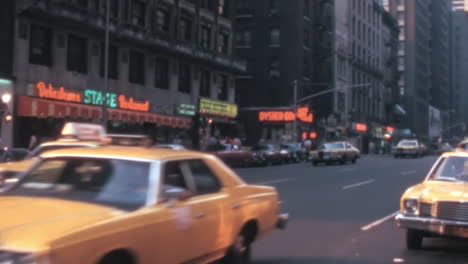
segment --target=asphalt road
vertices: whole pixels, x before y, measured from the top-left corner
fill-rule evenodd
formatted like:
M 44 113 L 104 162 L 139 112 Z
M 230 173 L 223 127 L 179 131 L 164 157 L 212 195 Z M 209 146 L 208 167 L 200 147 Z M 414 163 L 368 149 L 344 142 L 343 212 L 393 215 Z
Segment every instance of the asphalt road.
M 276 231 L 263 240 L 256 242 L 253 248 L 253 264 L 369 264 L 380 263 L 463 264 L 468 263 L 468 241 L 441 239 L 425 239 L 423 251 L 407 251 L 404 240 L 405 232 L 395 227 L 393 216 L 398 210 L 399 198 L 406 188 L 423 180 L 423 179 L 437 157 L 426 157 L 418 159 L 394 159 L 389 156 L 368 156 L 361 158 L 355 166 L 351 164 L 313 167 L 310 163 L 296 164 L 258 168 L 241 169 L 237 170 L 240 176 L 250 183 L 273 185 L 277 187 L 283 202 L 283 210 L 290 213 L 291 218 L 288 228 L 283 231 Z

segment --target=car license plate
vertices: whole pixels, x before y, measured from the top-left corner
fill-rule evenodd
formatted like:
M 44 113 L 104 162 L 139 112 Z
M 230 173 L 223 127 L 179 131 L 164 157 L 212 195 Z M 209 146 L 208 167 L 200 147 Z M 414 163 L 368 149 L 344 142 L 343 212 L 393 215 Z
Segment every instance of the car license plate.
M 323 158 L 326 159 L 330 159 L 330 156 L 328 155 L 324 155 Z

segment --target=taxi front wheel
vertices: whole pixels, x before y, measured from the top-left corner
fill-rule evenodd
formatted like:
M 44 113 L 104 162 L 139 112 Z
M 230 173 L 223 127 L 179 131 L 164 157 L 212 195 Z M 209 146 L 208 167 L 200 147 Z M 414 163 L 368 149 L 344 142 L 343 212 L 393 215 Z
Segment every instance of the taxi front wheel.
M 421 231 L 416 230 L 412 229 L 408 229 L 406 233 L 406 240 L 407 248 L 411 250 L 416 250 L 421 249 L 424 236 L 423 235 Z
M 239 234 L 234 244 L 229 249 L 225 257 L 222 259 L 221 264 L 249 264 L 250 262 L 251 252 L 251 248 L 250 244 L 246 238 L 247 237 L 243 234 Z

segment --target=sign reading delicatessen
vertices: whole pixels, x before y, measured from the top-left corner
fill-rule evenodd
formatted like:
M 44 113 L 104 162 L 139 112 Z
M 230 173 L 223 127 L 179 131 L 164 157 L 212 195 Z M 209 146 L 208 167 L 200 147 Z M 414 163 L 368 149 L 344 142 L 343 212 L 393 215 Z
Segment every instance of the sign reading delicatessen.
M 72 118 L 92 119 L 94 120 L 101 119 L 102 115 L 102 104 L 106 102 L 109 120 L 134 123 L 153 123 L 159 125 L 180 128 L 190 128 L 192 120 L 179 117 L 150 113 L 150 103 L 148 100 L 140 101 L 128 96 L 122 94 L 108 93 L 104 96 L 98 91 L 88 89 L 83 91 L 74 91 L 66 89 L 63 87 L 55 87 L 51 84 L 43 82 L 37 82 L 33 88 L 33 93 L 34 97 L 28 96 L 18 96 L 17 111 L 17 116 L 24 116 L 42 118 L 52 117 L 57 118 L 63 118 L 67 117 Z

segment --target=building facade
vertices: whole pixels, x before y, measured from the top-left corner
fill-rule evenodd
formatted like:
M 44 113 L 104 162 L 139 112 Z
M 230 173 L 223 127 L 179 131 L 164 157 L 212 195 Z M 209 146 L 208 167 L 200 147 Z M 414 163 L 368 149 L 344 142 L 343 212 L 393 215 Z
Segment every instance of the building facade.
M 299 1 L 263 0 L 256 1 L 244 0 L 238 0 L 236 8 L 236 26 L 235 49 L 236 55 L 241 57 L 247 61 L 247 72 L 237 78 L 238 103 L 241 107 L 241 114 L 248 142 L 255 145 L 259 140 L 274 141 L 291 140 L 294 128 L 292 120 L 259 120 L 259 112 L 265 110 L 289 111 L 294 103 L 294 85 L 297 84 L 297 98 L 301 98 L 316 91 L 329 88 L 331 60 L 330 52 L 331 40 L 325 41 L 324 38 L 330 30 L 331 24 L 325 20 L 331 21 L 333 8 L 333 1 L 323 1 L 303 0 Z M 321 98 L 320 103 L 311 105 L 318 117 L 332 110 L 332 97 L 328 95 Z M 309 130 L 311 125 L 298 122 L 296 135 Z M 315 83 L 325 83 L 324 87 L 315 87 Z M 310 101 L 300 103 L 309 105 Z
M 157 141 L 167 141 L 183 130 L 188 134 L 191 126 L 190 117 L 177 116 L 180 106 L 198 106 L 199 97 L 213 99 L 223 107 L 231 107 L 235 100 L 235 76 L 245 70 L 245 62 L 232 56 L 232 46 L 234 27 L 232 19 L 234 0 L 207 1 L 201 0 L 162 0 L 158 1 L 126 0 L 110 1 L 109 46 L 105 48 L 106 8 L 104 0 L 52 1 L 40 0 L 36 1 L 17 1 L 14 44 L 15 108 L 14 128 L 16 145 L 24 146 L 32 130 L 42 137 L 56 137 L 56 130 L 65 120 L 100 120 L 103 112 L 102 104 L 106 104 L 111 128 L 120 131 L 128 130 L 134 132 L 143 130 L 152 134 Z M 105 50 L 108 50 L 108 91 L 103 91 L 104 84 Z M 221 124 L 225 117 L 219 118 Z
M 454 110 L 450 112 L 451 124 L 449 127 L 450 135 L 462 138 L 466 133 L 466 124 L 468 124 L 468 107 L 466 103 L 468 99 L 468 77 L 466 73 L 468 70 L 468 53 L 466 48 L 468 44 L 468 13 L 460 5 L 459 8 L 454 9 L 452 13 L 451 26 L 451 64 L 452 68 L 451 77 L 450 102 L 451 109 Z
M 388 9 L 397 19 L 400 27 L 398 57 L 398 69 L 401 77 L 399 83 L 400 96 L 402 97 L 403 107 L 406 113 L 402 121 L 400 128 L 407 130 L 408 136 L 415 135 L 421 138 L 428 138 L 429 116 L 429 111 L 432 85 L 431 70 L 431 0 L 416 0 L 394 1 L 389 0 L 387 4 Z
M 450 50 L 450 33 L 451 11 L 451 1 L 447 0 L 438 0 L 432 1 L 431 8 L 431 73 L 431 83 L 430 104 L 440 112 L 441 120 L 440 119 L 442 125 L 438 125 L 433 118 L 429 120 L 429 130 L 434 131 L 428 135 L 433 138 L 442 136 L 442 127 L 446 127 L 451 126 L 451 115 L 453 110 L 450 104 Z M 440 130 L 437 134 L 435 130 Z

